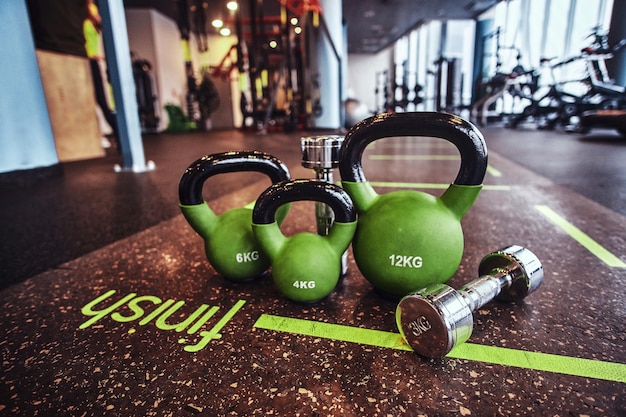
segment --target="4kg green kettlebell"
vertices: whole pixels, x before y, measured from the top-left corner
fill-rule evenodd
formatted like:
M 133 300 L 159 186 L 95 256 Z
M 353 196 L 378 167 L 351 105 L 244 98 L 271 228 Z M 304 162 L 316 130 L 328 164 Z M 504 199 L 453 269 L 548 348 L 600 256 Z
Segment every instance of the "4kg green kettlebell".
M 241 151 L 220 153 L 205 156 L 195 161 L 186 169 L 179 183 L 179 197 L 181 211 L 193 229 L 204 239 L 206 256 L 210 263 L 219 274 L 232 281 L 247 281 L 262 275 L 269 267 L 270 261 L 260 248 L 252 231 L 252 204 L 239 208 L 229 210 L 218 216 L 203 199 L 203 185 L 208 178 L 218 174 L 248 171 L 254 171 L 264 173 L 275 183 L 288 180 L 290 176 L 288 169 L 280 160 L 268 154 L 256 151 Z M 286 206 L 276 215 L 280 222 L 284 219 L 290 207 Z
M 427 112 L 382 114 L 358 122 L 347 134 L 340 151 L 339 168 L 343 187 L 351 197 L 358 213 L 358 226 L 352 243 L 354 258 L 361 273 L 380 292 L 396 297 L 403 296 L 432 284 L 445 282 L 456 272 L 462 257 L 464 242 L 460 221 L 479 195 L 487 166 L 487 151 L 485 142 L 481 134 L 473 125 L 459 117 L 445 113 Z M 397 191 L 379 195 L 365 178 L 361 161 L 363 152 L 368 144 L 378 139 L 399 136 L 425 136 L 445 139 L 456 146 L 461 156 L 460 168 L 455 180 L 440 197 L 417 191 Z
M 271 260 L 272 275 L 275 284 L 284 295 L 293 301 L 307 303 L 319 301 L 331 293 L 338 283 L 341 271 L 341 257 L 350 244 L 356 228 L 356 214 L 351 199 L 342 188 L 325 181 L 324 180 L 296 180 L 283 182 L 270 186 L 257 200 L 253 212 L 253 231 L 260 244 Z M 275 219 L 276 210 L 283 204 L 303 200 L 319 201 L 326 204 L 334 211 L 335 219 L 328 235 L 324 236 L 308 232 L 301 232 L 288 237 L 283 235 Z

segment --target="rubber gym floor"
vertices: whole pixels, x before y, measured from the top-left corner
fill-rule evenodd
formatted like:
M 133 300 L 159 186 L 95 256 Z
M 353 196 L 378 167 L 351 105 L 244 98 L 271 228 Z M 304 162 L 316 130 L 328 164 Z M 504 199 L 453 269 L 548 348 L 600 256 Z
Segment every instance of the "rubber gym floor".
M 201 241 L 179 212 L 177 186 L 185 167 L 203 155 L 222 151 L 258 149 L 282 158 L 294 178 L 312 178 L 314 172 L 301 166 L 300 136 L 321 132 L 272 133 L 265 135 L 236 131 L 144 136 L 146 158 L 155 162 L 156 170 L 143 173 L 113 172 L 118 157 L 112 150 L 102 159 L 62 164 L 54 173 L 5 181 L 0 185 L 0 224 L 2 228 L 0 311 L 0 416 L 197 416 L 332 416 L 469 415 L 626 416 L 626 186 L 626 141 L 611 131 L 595 131 L 585 136 L 525 129 L 513 131 L 496 126 L 482 128 L 489 151 L 489 167 L 480 196 L 462 220 L 466 246 L 460 268 L 447 284 L 457 288 L 477 277 L 478 264 L 484 255 L 512 243 L 532 250 L 542 262 L 546 278 L 537 291 L 517 303 L 492 302 L 475 311 L 472 337 L 442 359 L 423 359 L 403 344 L 394 320 L 397 301 L 380 296 L 359 272 L 350 251 L 348 274 L 331 295 L 316 304 L 296 304 L 283 297 L 269 278 L 237 284 L 220 277 L 207 262 Z M 437 195 L 453 180 L 460 163 L 455 147 L 437 138 L 404 138 L 381 139 L 365 151 L 363 162 L 366 175 L 380 193 L 412 187 Z M 252 202 L 270 183 L 262 174 L 223 174 L 206 182 L 203 196 L 217 213 Z M 315 212 L 311 202 L 294 203 L 282 228 L 286 235 L 315 230 Z M 172 305 L 179 307 L 168 323 L 164 310 Z

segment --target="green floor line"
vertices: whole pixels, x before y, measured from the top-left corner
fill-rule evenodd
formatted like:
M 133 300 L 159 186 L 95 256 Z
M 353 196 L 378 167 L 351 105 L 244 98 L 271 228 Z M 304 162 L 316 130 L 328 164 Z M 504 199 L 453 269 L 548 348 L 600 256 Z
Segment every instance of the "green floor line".
M 489 164 L 488 163 L 487 169 L 487 173 L 492 176 L 495 177 L 502 177 L 502 173 L 491 165 Z
M 587 359 L 507 348 L 466 343 L 457 346 L 449 353 L 447 357 L 470 360 L 494 364 L 563 374 L 568 375 L 626 383 L 626 364 Z
M 374 160 L 448 160 L 455 161 L 461 159 L 459 155 L 380 155 L 374 154 L 376 155 L 369 155 L 369 159 Z M 495 177 L 501 177 L 502 173 L 489 164 L 487 167 L 487 173 Z
M 626 365 L 624 364 L 586 359 L 506 348 L 468 343 L 464 343 L 454 348 L 446 357 L 549 372 L 626 383 Z M 398 333 L 313 321 L 301 319 L 262 314 L 253 326 L 256 328 L 322 338 L 406 351 L 412 350 Z
M 403 141 L 395 140 L 386 140 L 382 142 L 383 143 L 378 142 L 379 148 L 394 149 L 401 148 L 402 150 L 409 149 L 423 148 L 430 149 L 446 149 L 452 151 L 458 151 L 456 147 L 452 143 L 448 142 L 434 141 L 418 141 L 412 139 Z M 370 142 L 365 149 L 376 149 L 377 141 L 374 142 Z
M 619 268 L 626 268 L 626 264 L 620 259 L 602 246 L 582 231 L 547 206 L 543 205 L 536 205 L 536 209 L 544 215 L 549 220 L 564 231 L 599 259 L 609 266 Z
M 395 333 L 335 324 L 272 315 L 262 314 L 254 325 L 254 327 L 263 329 L 323 338 L 343 341 L 379 347 L 401 350 L 412 351 L 410 347 L 399 333 Z
M 398 137 L 392 138 L 385 138 L 384 142 L 378 142 L 380 144 L 389 148 L 393 149 L 399 147 L 422 148 L 435 149 L 433 148 L 456 150 L 457 148 L 452 143 L 448 142 L 443 142 L 437 139 L 432 141 L 428 140 L 415 140 L 415 138 L 406 138 Z M 376 141 L 367 145 L 368 148 L 374 148 L 377 142 Z
M 417 183 L 395 182 L 376 182 L 370 181 L 370 183 L 373 187 L 396 188 L 405 188 L 428 189 L 447 189 L 451 184 L 424 183 Z M 507 185 L 484 185 L 482 190 L 501 191 L 510 191 L 511 186 Z
M 461 159 L 459 155 L 399 155 L 369 155 L 369 159 L 374 160 L 452 160 L 456 161 Z

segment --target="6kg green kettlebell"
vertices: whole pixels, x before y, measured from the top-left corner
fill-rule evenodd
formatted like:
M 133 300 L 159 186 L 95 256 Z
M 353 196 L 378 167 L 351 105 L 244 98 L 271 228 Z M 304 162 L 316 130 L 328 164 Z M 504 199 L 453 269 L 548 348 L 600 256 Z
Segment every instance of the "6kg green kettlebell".
M 210 263 L 219 274 L 232 281 L 247 281 L 262 275 L 269 268 L 270 262 L 259 246 L 252 231 L 252 204 L 239 208 L 229 210 L 218 216 L 203 199 L 203 186 L 206 180 L 212 176 L 225 173 L 252 171 L 264 173 L 275 183 L 288 180 L 290 176 L 288 169 L 280 160 L 268 154 L 256 151 L 218 153 L 202 157 L 191 164 L 184 173 L 179 184 L 179 199 L 182 213 L 193 229 L 204 239 L 206 256 Z M 284 219 L 290 207 L 286 206 L 276 215 L 280 222 Z
M 356 228 L 356 214 L 351 199 L 342 188 L 325 181 L 324 180 L 297 180 L 282 182 L 271 186 L 257 199 L 253 212 L 253 231 L 260 244 L 271 260 L 272 275 L 275 284 L 284 295 L 293 301 L 307 303 L 319 301 L 331 293 L 338 283 L 341 271 L 341 257 L 350 244 Z M 335 218 L 328 235 L 324 236 L 308 232 L 301 232 L 288 237 L 283 235 L 275 219 L 276 210 L 285 203 L 304 200 L 318 201 L 328 205 L 334 212 Z
M 343 187 L 351 197 L 358 213 L 358 226 L 352 243 L 354 258 L 361 273 L 380 292 L 396 297 L 403 296 L 432 284 L 445 282 L 456 272 L 462 257 L 464 242 L 460 221 L 479 195 L 487 166 L 487 151 L 485 142 L 481 134 L 473 125 L 457 116 L 444 113 L 428 112 L 381 114 L 358 122 L 347 134 L 340 151 L 339 168 Z M 445 139 L 455 145 L 461 156 L 460 168 L 455 180 L 440 197 L 418 191 L 397 191 L 378 195 L 365 177 L 361 161 L 363 152 L 368 144 L 378 139 L 399 136 L 425 136 Z

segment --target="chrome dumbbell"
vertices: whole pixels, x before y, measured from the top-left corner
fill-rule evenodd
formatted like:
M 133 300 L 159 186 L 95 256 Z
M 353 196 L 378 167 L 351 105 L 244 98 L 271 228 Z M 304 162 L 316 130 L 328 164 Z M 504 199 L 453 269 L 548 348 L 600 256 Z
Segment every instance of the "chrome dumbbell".
M 404 298 L 399 302 L 396 312 L 396 322 L 401 333 L 409 345 L 419 354 L 426 357 L 435 358 L 444 356 L 456 345 L 464 342 L 470 337 L 473 327 L 473 312 L 494 299 L 509 301 L 521 300 L 538 288 L 543 280 L 543 267 L 538 258 L 529 250 L 519 246 L 509 246 L 484 257 L 479 266 L 479 278 L 456 290 L 444 284 L 434 284 Z
M 344 136 L 334 135 L 328 135 L 324 136 L 310 136 L 301 138 L 302 162 L 303 167 L 313 169 L 316 175 L 316 179 L 323 180 L 330 183 L 334 183 L 333 170 L 338 167 L 339 159 L 339 151 L 344 140 Z M 323 236 L 327 236 L 334 221 L 334 212 L 329 206 L 321 202 L 316 202 L 316 208 L 317 230 L 319 235 Z M 341 262 L 341 276 L 347 274 L 347 251 L 342 255 Z

